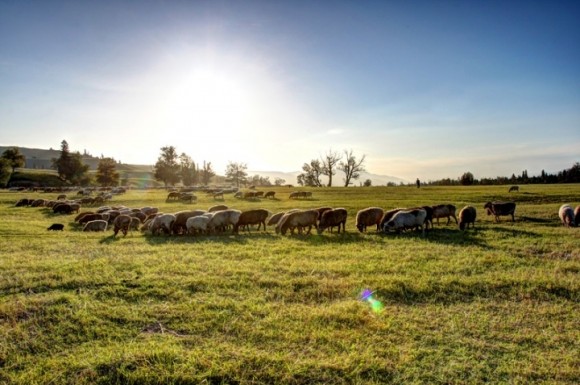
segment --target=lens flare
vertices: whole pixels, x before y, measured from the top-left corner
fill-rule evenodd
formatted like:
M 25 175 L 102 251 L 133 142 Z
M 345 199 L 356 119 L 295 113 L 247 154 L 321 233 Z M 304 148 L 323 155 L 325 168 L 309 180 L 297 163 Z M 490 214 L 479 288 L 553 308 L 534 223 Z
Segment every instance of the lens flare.
M 380 313 L 384 308 L 383 304 L 378 300 L 374 298 L 373 297 L 373 292 L 368 289 L 365 289 L 361 294 L 361 300 L 365 302 L 369 303 L 370 306 L 373 312 L 378 313 Z

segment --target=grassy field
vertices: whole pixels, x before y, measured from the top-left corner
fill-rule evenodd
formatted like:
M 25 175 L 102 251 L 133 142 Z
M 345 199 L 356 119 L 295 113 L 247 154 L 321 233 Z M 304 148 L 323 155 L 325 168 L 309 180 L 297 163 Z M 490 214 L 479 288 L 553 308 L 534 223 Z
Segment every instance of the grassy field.
M 114 238 L 111 233 L 84 233 L 72 223 L 74 216 L 57 216 L 43 208 L 13 207 L 20 197 L 56 198 L 56 194 L 0 192 L 0 384 L 365 384 L 499 384 L 576 384 L 580 382 L 580 228 L 562 228 L 557 215 L 560 204 L 580 205 L 580 185 L 528 185 L 509 195 L 506 187 L 390 187 L 314 189 L 311 200 L 287 200 L 290 189 L 278 188 L 275 200 L 241 201 L 226 195 L 225 204 L 242 210 L 261 207 L 275 212 L 291 208 L 344 207 L 349 211 L 346 234 L 278 236 L 272 230 L 247 234 L 191 237 L 146 236 L 136 233 Z M 440 203 L 471 204 L 479 208 L 476 229 L 463 232 L 444 221 L 424 237 L 412 232 L 396 235 L 357 232 L 353 222 L 357 210 L 374 205 L 387 209 Z M 207 208 L 217 202 L 201 193 L 195 205 L 165 202 L 166 193 L 159 191 L 132 191 L 114 198 L 112 203 L 132 207 L 155 206 L 168 213 L 188 208 Z M 498 224 L 481 209 L 485 201 L 513 198 L 518 204 L 515 224 L 505 219 Z M 359 297 L 364 289 L 373 290 L 373 297 L 383 303 L 380 313 Z M 45 229 L 53 222 L 65 223 L 65 232 L 49 232 Z

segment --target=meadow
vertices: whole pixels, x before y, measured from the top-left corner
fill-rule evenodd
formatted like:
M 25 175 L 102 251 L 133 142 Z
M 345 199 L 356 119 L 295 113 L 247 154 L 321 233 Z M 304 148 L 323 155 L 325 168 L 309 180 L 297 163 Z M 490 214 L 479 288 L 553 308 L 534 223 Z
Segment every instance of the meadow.
M 276 212 L 292 208 L 345 207 L 349 214 L 345 234 L 277 235 L 272 228 L 258 232 L 205 236 L 147 236 L 137 233 L 114 237 L 110 233 L 83 233 L 73 222 L 74 215 L 54 215 L 49 209 L 13 206 L 20 197 L 55 199 L 57 194 L 0 191 L 0 384 L 482 384 L 580 384 L 580 228 L 564 228 L 556 215 L 562 203 L 580 204 L 579 185 L 523 185 L 518 193 L 508 193 L 508 186 L 312 188 L 313 199 L 288 200 L 289 188 L 275 188 L 276 200 L 244 201 L 227 194 L 223 203 L 199 193 L 194 204 L 166 202 L 164 190 L 134 190 L 114 197 L 111 204 L 132 207 L 154 206 L 167 213 L 222 203 L 236 209 L 263 208 Z M 452 202 L 459 209 L 470 203 L 479 210 L 475 230 L 462 231 L 443 220 L 424 236 L 410 231 L 402 234 L 359 233 L 355 227 L 355 212 L 370 205 L 387 209 Z M 482 210 L 486 200 L 516 200 L 516 222 L 504 216 L 498 224 Z M 360 297 L 367 288 L 383 306 L 378 311 Z M 54 221 L 66 224 L 63 232 L 45 231 Z

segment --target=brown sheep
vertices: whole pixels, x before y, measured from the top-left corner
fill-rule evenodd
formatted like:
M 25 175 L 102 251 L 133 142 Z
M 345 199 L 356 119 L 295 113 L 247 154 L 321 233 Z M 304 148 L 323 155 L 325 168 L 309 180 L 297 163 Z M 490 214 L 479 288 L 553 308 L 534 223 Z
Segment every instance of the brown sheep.
M 264 196 L 265 198 L 269 198 L 274 199 L 275 197 L 275 191 L 270 191 L 266 192 Z
M 234 233 L 238 233 L 239 228 L 245 226 L 248 232 L 250 226 L 257 224 L 259 231 L 262 224 L 264 232 L 266 228 L 266 220 L 270 213 L 268 210 L 262 209 L 252 209 L 241 213 L 237 222 L 234 226 L 233 231 Z
M 398 212 L 405 209 L 399 208 L 398 208 L 384 212 L 383 216 L 381 219 L 379 226 L 380 229 L 383 229 L 385 224 L 390 220 L 391 220 L 394 215 Z
M 78 221 L 78 223 L 83 225 L 89 222 L 89 221 L 98 220 L 103 220 L 108 221 L 109 217 L 108 214 L 88 214 L 87 212 L 87 214 L 81 217 Z
M 282 235 L 285 235 L 288 229 L 290 229 L 292 234 L 294 234 L 294 229 L 298 228 L 299 232 L 306 227 L 308 227 L 306 234 L 310 234 L 312 227 L 318 228 L 317 227 L 318 211 L 314 210 L 303 210 L 284 215 L 281 219 L 279 223 L 279 228 Z
M 345 231 L 345 226 L 347 218 L 347 210 L 343 208 L 339 208 L 328 210 L 323 212 L 320 218 L 318 226 L 318 234 L 320 234 L 325 230 L 330 227 L 330 231 L 331 233 L 334 226 L 338 226 L 338 232 L 340 235 L 341 226 L 342 224 L 343 234 Z
M 208 210 L 208 212 L 214 212 L 218 211 L 227 210 L 228 208 L 228 206 L 224 205 L 217 205 L 210 207 Z
M 300 209 L 294 209 L 284 212 L 279 212 L 271 216 L 267 223 L 268 226 L 277 225 L 282 217 L 286 214 L 293 212 L 300 211 Z
M 458 223 L 456 215 L 456 206 L 449 204 L 441 204 L 439 205 L 432 206 L 433 212 L 432 218 L 437 220 L 437 224 L 439 224 L 439 218 L 447 218 L 448 220 L 447 225 L 449 225 L 451 216 Z
M 516 202 L 488 202 L 484 205 L 484 209 L 486 209 L 488 215 L 494 215 L 496 223 L 500 221 L 499 217 L 504 216 L 511 215 L 512 219 L 512 222 L 515 222 L 515 215 L 514 215 L 516 207 Z
M 88 214 L 94 214 L 96 213 L 92 211 L 88 211 L 86 212 L 82 212 L 77 215 L 74 220 L 76 222 L 77 222 L 84 216 Z
M 580 223 L 577 222 L 580 222 L 580 205 L 575 208 L 574 213 L 575 218 L 576 226 L 580 226 Z
M 359 231 L 362 232 L 366 231 L 367 226 L 371 226 L 375 225 L 378 232 L 380 227 L 381 220 L 384 214 L 384 210 L 382 208 L 374 207 L 370 207 L 361 210 L 357 212 L 356 219 L 356 226 Z
M 133 218 L 127 215 L 123 214 L 116 217 L 113 223 L 114 227 L 114 236 L 116 236 L 120 230 L 121 231 L 123 232 L 124 236 L 126 236 L 129 229 L 131 225 L 132 219 Z
M 477 214 L 475 207 L 471 206 L 465 206 L 459 213 L 459 221 L 458 225 L 460 230 L 465 230 L 465 228 L 469 228 L 469 224 L 471 223 L 472 224 L 472 228 L 475 228 L 475 222 Z
M 189 210 L 185 211 L 182 211 L 175 213 L 175 220 L 173 223 L 171 231 L 174 235 L 183 234 L 187 233 L 187 228 L 186 224 L 188 218 L 198 216 L 203 214 L 206 212 L 203 210 Z
M 98 219 L 97 220 L 93 220 L 86 223 L 82 230 L 83 232 L 94 231 L 106 231 L 108 225 L 107 221 Z

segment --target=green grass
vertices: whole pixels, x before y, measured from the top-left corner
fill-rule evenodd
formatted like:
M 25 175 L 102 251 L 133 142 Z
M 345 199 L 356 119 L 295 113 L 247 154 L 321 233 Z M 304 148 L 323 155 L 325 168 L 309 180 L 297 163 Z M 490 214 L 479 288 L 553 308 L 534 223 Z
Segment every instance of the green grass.
M 580 204 L 579 185 L 522 186 L 520 194 L 507 194 L 507 186 L 469 187 L 314 188 L 312 200 L 287 200 L 290 189 L 277 188 L 277 200 L 240 201 L 227 194 L 224 203 L 241 210 L 262 207 L 274 212 L 297 207 L 345 207 L 349 213 L 346 234 L 279 236 L 272 230 L 247 234 L 192 237 L 153 237 L 136 234 L 114 238 L 111 233 L 83 233 L 72 222 L 74 216 L 56 216 L 46 209 L 13 207 L 21 197 L 55 198 L 57 194 L 0 192 L 0 383 L 15 384 L 313 384 L 390 383 L 421 384 L 528 383 L 573 384 L 580 382 L 580 303 L 580 229 L 562 228 L 556 213 L 561 203 Z M 356 232 L 354 216 L 361 207 L 378 206 L 387 209 L 438 203 L 471 204 L 478 208 L 477 228 L 463 233 L 443 221 L 423 238 L 419 234 L 385 235 Z M 164 191 L 134 191 L 115 197 L 113 203 L 131 207 L 156 206 L 166 213 L 189 208 L 206 208 L 218 202 L 200 193 L 196 204 L 166 203 Z M 514 199 L 518 204 L 515 224 L 505 218 L 497 225 L 481 208 L 491 199 Z M 379 314 L 358 298 L 366 287 L 385 305 Z M 52 222 L 66 223 L 65 232 L 46 232 Z

